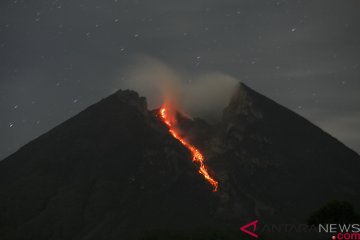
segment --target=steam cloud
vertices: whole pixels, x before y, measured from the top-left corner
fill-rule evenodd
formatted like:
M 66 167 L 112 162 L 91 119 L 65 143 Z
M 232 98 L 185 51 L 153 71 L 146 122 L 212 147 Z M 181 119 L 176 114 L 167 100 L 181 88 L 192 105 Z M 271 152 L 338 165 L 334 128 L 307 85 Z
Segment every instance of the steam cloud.
M 150 109 L 156 108 L 160 107 L 163 103 L 170 104 L 174 108 L 195 117 L 200 117 L 213 122 L 219 120 L 223 110 L 229 102 L 232 95 L 239 81 L 231 76 L 218 72 L 198 74 L 196 75 L 177 71 L 157 59 L 146 56 L 136 57 L 135 62 L 129 68 L 125 78 L 120 83 L 121 89 L 131 89 L 136 91 L 141 95 L 146 97 Z

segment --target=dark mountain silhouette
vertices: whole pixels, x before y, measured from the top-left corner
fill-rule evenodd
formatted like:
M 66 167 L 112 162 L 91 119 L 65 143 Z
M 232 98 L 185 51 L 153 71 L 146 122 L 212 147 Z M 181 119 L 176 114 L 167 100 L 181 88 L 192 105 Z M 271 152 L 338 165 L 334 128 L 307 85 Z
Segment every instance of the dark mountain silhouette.
M 360 168 L 360 159 L 359 155 L 305 119 L 242 84 L 224 111 L 222 121 L 214 126 L 210 126 L 200 119 L 191 120 L 183 118 L 183 131 L 194 142 L 203 149 L 208 158 L 208 164 L 216 173 L 220 179 L 224 192 L 236 195 L 242 193 L 252 200 L 253 210 L 258 216 L 273 222 L 296 222 L 303 221 L 314 210 L 331 199 L 347 199 L 359 208 L 360 200 L 360 180 L 357 175 Z
M 184 136 L 199 147 L 205 154 L 209 168 L 219 183 L 219 192 L 213 193 L 211 187 L 198 173 L 189 153 L 177 140 L 173 139 L 155 111 L 147 111 L 146 100 L 132 91 L 120 91 L 97 103 L 23 147 L 19 151 L 0 162 L 0 239 L 158 239 L 155 231 L 186 232 L 195 229 L 214 229 L 234 231 L 241 234 L 238 228 L 243 224 L 256 219 L 263 223 L 304 223 L 311 212 L 330 200 L 346 200 L 358 208 L 360 201 L 358 172 L 360 168 L 360 157 L 341 143 L 306 120 L 242 84 L 238 89 L 224 112 L 222 120 L 217 124 L 211 125 L 200 119 L 189 119 L 179 114 L 178 118 Z

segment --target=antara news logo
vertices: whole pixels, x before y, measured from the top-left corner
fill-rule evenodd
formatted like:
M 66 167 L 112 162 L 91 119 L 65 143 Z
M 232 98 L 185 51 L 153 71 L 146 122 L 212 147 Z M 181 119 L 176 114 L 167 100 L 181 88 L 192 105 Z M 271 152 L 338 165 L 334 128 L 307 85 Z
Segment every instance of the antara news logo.
M 313 232 L 331 234 L 331 240 L 360 240 L 360 224 L 356 223 L 351 224 L 319 224 L 316 228 L 315 225 L 309 226 L 305 224 L 269 224 L 271 225 L 265 224 L 260 230 L 260 232 L 288 232 L 286 233 L 293 232 L 297 233 L 304 232 Z M 257 225 L 259 221 L 256 220 L 244 225 L 239 229 L 245 234 L 254 238 L 258 238 L 260 237 L 256 230 L 258 229 Z
M 360 224 L 355 223 L 357 224 L 319 224 L 318 228 L 319 232 L 329 233 L 333 234 L 331 239 L 336 240 L 360 240 Z

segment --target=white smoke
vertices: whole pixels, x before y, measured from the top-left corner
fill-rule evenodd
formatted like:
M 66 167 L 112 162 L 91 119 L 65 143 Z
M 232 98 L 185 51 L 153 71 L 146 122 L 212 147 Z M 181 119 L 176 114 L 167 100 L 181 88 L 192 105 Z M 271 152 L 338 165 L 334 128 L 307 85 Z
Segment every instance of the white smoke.
M 175 70 L 166 64 L 154 58 L 146 56 L 136 57 L 136 61 L 129 67 L 125 78 L 120 81 L 120 88 L 125 89 L 131 89 L 136 91 L 141 95 L 146 97 L 150 109 L 158 108 L 164 103 L 170 104 L 174 108 L 188 114 L 193 117 L 200 117 L 212 121 L 216 121 L 221 117 L 222 111 L 229 102 L 232 95 L 239 81 L 231 76 L 218 72 L 198 74 L 191 74 Z

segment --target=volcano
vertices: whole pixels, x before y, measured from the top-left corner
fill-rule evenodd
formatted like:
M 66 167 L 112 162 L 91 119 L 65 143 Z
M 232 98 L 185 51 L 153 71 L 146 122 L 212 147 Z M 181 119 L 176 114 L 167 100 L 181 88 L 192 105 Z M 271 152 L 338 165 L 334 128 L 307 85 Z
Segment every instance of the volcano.
M 205 239 L 225 239 L 246 239 L 239 230 L 241 226 L 256 219 L 263 223 L 304 223 L 311 213 L 330 200 L 345 200 L 360 208 L 360 181 L 358 174 L 360 167 L 359 155 L 305 119 L 240 83 L 218 123 L 212 125 L 199 118 L 190 119 L 179 112 L 176 117 L 181 135 L 205 156 L 205 164 L 210 176 L 218 182 L 217 192 L 199 172 L 199 164 L 192 162 L 192 152 L 173 136 L 159 114 L 160 109 L 148 110 L 145 98 L 130 90 L 119 91 L 91 106 L 72 118 L 22 147 L 17 152 L 0 162 L 0 239 L 8 240 L 19 239 L 76 239 L 80 240 L 143 239 Z M 220 238 L 219 232 L 228 234 Z M 296 239 L 294 235 L 289 239 Z

